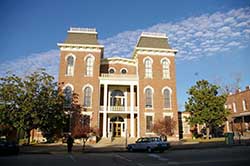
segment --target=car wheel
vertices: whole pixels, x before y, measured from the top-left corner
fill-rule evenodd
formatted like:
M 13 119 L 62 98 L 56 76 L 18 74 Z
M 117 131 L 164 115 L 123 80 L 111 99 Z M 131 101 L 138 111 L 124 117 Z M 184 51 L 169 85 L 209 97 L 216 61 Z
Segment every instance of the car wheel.
M 147 150 L 148 153 L 151 153 L 152 152 L 152 148 L 150 147 L 148 147 Z
M 129 152 L 133 152 L 133 148 L 130 146 L 129 145 L 128 150 Z

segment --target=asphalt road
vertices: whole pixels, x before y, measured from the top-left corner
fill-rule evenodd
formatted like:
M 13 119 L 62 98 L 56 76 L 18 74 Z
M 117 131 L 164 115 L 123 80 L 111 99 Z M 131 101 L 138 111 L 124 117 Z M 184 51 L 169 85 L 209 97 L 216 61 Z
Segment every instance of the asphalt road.
M 238 147 L 226 148 L 204 149 L 183 150 L 167 151 L 163 153 L 157 153 L 135 152 L 131 153 L 127 152 L 93 153 L 74 153 L 70 154 L 63 152 L 64 153 L 41 154 L 21 154 L 17 156 L 0 156 L 0 165 L 3 166 L 22 166 L 20 165 L 29 166 L 70 166 L 68 165 L 77 166 L 101 166 L 105 165 L 114 166 L 148 166 L 153 165 L 157 166 L 176 165 L 190 165 L 194 166 L 198 165 L 207 166 L 242 166 L 249 165 L 250 161 L 250 146 L 236 146 Z

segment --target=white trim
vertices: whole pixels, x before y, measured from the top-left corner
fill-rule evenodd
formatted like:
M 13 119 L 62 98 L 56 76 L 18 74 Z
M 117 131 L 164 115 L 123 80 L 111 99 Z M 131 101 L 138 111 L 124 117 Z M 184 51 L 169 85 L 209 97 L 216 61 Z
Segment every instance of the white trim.
M 161 65 L 163 61 L 163 60 L 167 60 L 168 64 L 170 65 L 171 64 L 169 59 L 166 57 L 165 57 L 161 59 Z
M 92 102 L 93 98 L 93 91 L 94 89 L 92 85 L 88 84 L 84 85 L 82 89 L 83 98 L 82 102 L 83 100 L 83 104 L 82 104 L 84 108 L 92 108 L 92 106 L 93 100 Z M 85 106 L 84 105 L 84 96 L 85 96 L 84 92 L 85 88 L 88 88 L 86 87 L 90 87 L 91 91 L 91 102 L 89 107 Z
M 82 92 L 84 92 L 84 90 L 86 87 L 90 87 L 92 91 L 92 94 L 94 89 L 93 86 L 90 84 L 85 84 L 82 88 Z
M 84 60 L 85 64 L 88 57 L 92 57 L 95 62 L 95 56 L 92 55 L 94 54 L 88 53 L 84 58 Z
M 236 104 L 237 103 L 233 102 L 233 112 L 237 113 L 235 112 L 237 112 Z
M 96 45 L 82 44 L 75 44 L 61 43 L 57 43 L 57 46 L 60 47 L 71 47 L 86 48 L 104 48 L 104 46 L 102 45 Z
M 151 51 L 165 52 L 174 53 L 175 53 L 179 51 L 175 49 L 171 49 L 159 48 L 155 48 L 141 47 L 135 47 L 136 50 Z
M 112 57 L 110 58 L 102 59 L 101 62 L 101 64 L 120 64 L 129 65 L 136 66 L 136 61 L 134 59 L 130 59 L 117 57 Z
M 242 101 L 243 111 L 244 111 L 248 110 L 246 108 L 246 100 L 244 98 Z
M 147 85 L 144 89 L 144 95 L 147 88 L 150 88 L 151 89 L 153 94 L 154 94 L 154 89 L 149 85 Z
M 84 33 L 93 34 L 97 34 L 96 29 L 94 28 L 82 28 L 70 27 L 70 29 L 66 32 L 71 33 Z
M 68 86 L 70 86 L 72 90 L 73 93 L 74 90 L 74 86 L 72 84 L 68 83 L 64 85 L 62 89 L 63 90 Z
M 162 88 L 163 102 L 163 106 L 164 110 L 171 110 L 172 108 L 172 89 L 170 87 L 166 86 Z M 165 107 L 165 105 L 164 101 L 165 103 L 164 98 L 164 92 L 167 88 L 168 89 L 170 93 L 170 107 L 168 108 Z
M 111 74 L 115 74 L 116 73 L 116 69 L 113 67 L 109 67 L 108 69 L 108 73 Z M 112 69 L 114 70 L 114 73 L 110 73 L 111 68 Z
M 166 33 L 162 33 L 148 32 L 142 32 L 141 35 L 141 37 L 147 37 L 160 38 L 168 38 L 166 35 Z
M 163 112 L 163 118 L 165 118 L 165 116 L 171 116 L 169 117 L 173 118 L 173 112 Z
M 84 76 L 87 77 L 93 77 L 94 71 L 94 69 L 95 57 L 91 54 L 90 53 L 88 54 L 84 57 L 84 63 L 85 71 Z M 87 60 L 88 58 L 92 58 L 93 62 L 92 60 L 92 68 L 91 71 L 92 69 L 92 74 L 91 75 L 87 75 Z
M 65 56 L 66 68 L 65 76 L 69 76 L 74 76 L 74 72 L 75 68 L 76 56 L 72 53 L 70 53 Z M 67 74 L 68 64 L 68 59 L 70 56 L 73 57 L 73 71 L 72 75 L 71 74 Z
M 151 57 L 147 56 L 148 57 L 144 57 L 143 60 L 143 64 L 145 64 L 145 62 L 148 58 L 150 60 L 152 64 L 150 65 L 153 65 L 153 59 Z
M 121 68 L 120 71 L 121 74 L 127 74 L 128 73 L 128 69 L 126 68 Z M 126 70 L 126 73 L 122 73 L 122 70 Z

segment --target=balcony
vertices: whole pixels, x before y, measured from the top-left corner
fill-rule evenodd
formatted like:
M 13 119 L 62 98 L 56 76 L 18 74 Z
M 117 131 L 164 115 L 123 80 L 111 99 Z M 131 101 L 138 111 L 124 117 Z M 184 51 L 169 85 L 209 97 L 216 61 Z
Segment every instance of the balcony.
M 136 74 L 114 74 L 106 73 L 102 73 L 100 77 L 100 79 L 104 79 L 104 80 L 108 79 L 111 80 L 115 79 L 114 80 L 118 79 L 125 80 L 137 80 L 138 78 Z
M 125 106 L 110 106 L 108 107 L 107 105 L 107 112 L 110 113 L 130 113 L 130 108 L 128 105 L 127 110 Z M 104 110 L 104 106 L 100 106 L 100 112 L 103 112 Z M 134 107 L 134 111 L 135 113 L 139 110 L 138 109 L 137 107 Z

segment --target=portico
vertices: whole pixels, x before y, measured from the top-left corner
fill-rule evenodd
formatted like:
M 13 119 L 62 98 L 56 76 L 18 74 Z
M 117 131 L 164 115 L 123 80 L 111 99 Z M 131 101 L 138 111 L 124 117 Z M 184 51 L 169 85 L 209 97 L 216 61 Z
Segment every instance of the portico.
M 105 74 L 107 75 L 100 77 L 100 86 L 101 96 L 100 107 L 99 116 L 102 117 L 102 132 L 102 137 L 126 137 L 126 135 L 133 138 L 139 136 L 139 120 L 137 115 L 139 111 L 138 107 L 137 92 L 137 79 L 135 75 L 133 80 L 131 80 L 131 76 L 128 81 L 126 77 L 115 77 L 112 75 Z M 137 131 L 137 133 L 134 132 Z M 136 121 L 136 126 L 135 124 Z

